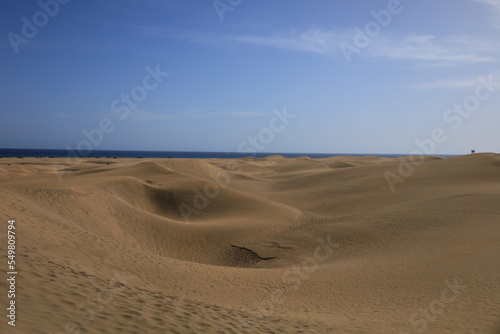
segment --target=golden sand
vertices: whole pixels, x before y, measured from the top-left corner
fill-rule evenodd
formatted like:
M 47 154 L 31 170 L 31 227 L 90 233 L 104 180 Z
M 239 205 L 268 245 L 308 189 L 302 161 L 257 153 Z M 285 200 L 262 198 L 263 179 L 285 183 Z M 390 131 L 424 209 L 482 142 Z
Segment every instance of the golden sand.
M 7 310 L 1 313 L 0 333 L 345 333 L 500 333 L 500 154 L 478 154 L 453 158 L 426 157 L 425 162 L 397 183 L 393 192 L 385 179 L 388 172 L 400 176 L 401 161 L 397 159 L 347 156 L 322 159 L 272 157 L 235 159 L 88 159 L 69 161 L 63 158 L 0 158 L 1 251 L 5 260 L 7 220 L 16 219 L 17 265 L 16 327 L 7 326 Z M 2 278 L 0 307 L 6 310 L 6 281 Z M 2 259 L 1 270 L 6 273 L 7 263 Z

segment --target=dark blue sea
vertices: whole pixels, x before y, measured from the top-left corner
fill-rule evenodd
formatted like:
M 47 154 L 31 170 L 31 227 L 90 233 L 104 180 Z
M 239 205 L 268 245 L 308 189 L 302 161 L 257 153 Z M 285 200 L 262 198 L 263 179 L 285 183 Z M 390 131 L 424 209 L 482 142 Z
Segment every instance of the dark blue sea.
M 94 150 L 85 155 L 80 155 L 78 152 L 59 149 L 13 149 L 8 148 L 4 149 L 0 149 L 0 157 L 78 157 L 82 158 L 87 157 L 107 157 L 130 158 L 135 158 L 139 157 L 146 158 L 239 158 L 251 156 L 258 157 L 264 157 L 272 155 L 281 155 L 285 157 L 294 157 L 307 156 L 310 158 L 323 158 L 325 157 L 351 155 L 360 157 L 365 156 L 391 157 L 390 158 L 407 156 L 407 154 L 375 154 L 321 153 L 281 153 L 259 152 L 254 154 L 234 152 L 205 152 L 183 151 L 137 151 L 115 150 Z M 451 155 L 441 155 L 445 157 L 451 157 Z

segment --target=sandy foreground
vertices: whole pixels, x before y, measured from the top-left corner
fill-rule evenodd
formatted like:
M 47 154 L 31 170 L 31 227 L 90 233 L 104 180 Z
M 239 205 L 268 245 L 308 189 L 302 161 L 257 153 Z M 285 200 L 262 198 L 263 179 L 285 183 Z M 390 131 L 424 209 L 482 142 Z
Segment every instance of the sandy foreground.
M 1 273 L 0 294 L 1 320 L 0 333 L 368 333 L 500 333 L 500 154 L 477 154 L 452 158 L 429 157 L 413 170 L 398 159 L 344 156 L 321 159 L 271 157 L 235 159 L 124 159 L 102 158 L 75 160 L 60 158 L 0 158 Z M 16 284 L 16 327 L 7 325 L 6 225 L 9 219 L 16 219 L 16 258 L 18 274 Z M 399 177 L 392 190 L 386 179 L 388 175 Z

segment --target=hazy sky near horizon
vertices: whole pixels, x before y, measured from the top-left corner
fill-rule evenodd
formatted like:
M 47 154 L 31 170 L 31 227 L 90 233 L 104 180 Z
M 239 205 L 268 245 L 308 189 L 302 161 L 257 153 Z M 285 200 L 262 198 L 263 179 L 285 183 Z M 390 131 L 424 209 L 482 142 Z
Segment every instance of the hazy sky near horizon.
M 91 149 L 190 151 L 233 151 L 254 149 L 265 152 L 346 153 L 409 153 L 419 148 L 417 142 L 426 143 L 431 154 L 463 154 L 474 148 L 479 152 L 500 150 L 500 0 L 400 0 L 329 1 L 325 0 L 217 0 L 215 6 L 213 0 L 58 0 L 3 1 L 0 5 L 0 67 L 0 148 L 86 148 L 90 142 Z M 292 116 L 277 118 L 276 113 L 285 111 Z

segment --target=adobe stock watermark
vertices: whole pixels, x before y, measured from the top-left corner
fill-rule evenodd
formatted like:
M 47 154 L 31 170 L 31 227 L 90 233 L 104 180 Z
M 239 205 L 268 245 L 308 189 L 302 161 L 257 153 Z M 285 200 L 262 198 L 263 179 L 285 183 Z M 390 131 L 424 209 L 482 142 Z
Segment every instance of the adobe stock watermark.
M 220 21 L 224 21 L 224 15 L 228 12 L 233 12 L 235 8 L 241 5 L 244 1 L 245 0 L 214 0 L 212 4 L 213 4 L 214 9 L 220 20 Z
M 438 316 L 444 313 L 447 307 L 458 298 L 468 286 L 461 284 L 455 277 L 452 283 L 447 278 L 444 282 L 445 288 L 443 288 L 439 297 L 434 299 L 424 307 L 419 309 L 417 312 L 411 314 L 408 319 L 409 323 L 413 326 L 413 333 L 422 333 L 427 330 L 430 324 L 437 320 Z M 405 332 L 404 334 L 410 334 L 410 332 Z
M 365 24 L 363 28 L 359 27 L 360 26 L 355 27 L 355 35 L 352 44 L 346 43 L 341 43 L 340 48 L 344 57 L 348 63 L 352 63 L 352 56 L 355 54 L 359 54 L 371 44 L 372 40 L 378 37 L 381 33 L 383 29 L 390 25 L 394 16 L 401 14 L 403 12 L 404 8 L 400 0 L 389 0 L 385 9 L 377 11 L 372 10 L 370 13 L 373 19 Z
M 204 186 L 203 191 L 197 188 L 193 188 L 193 197 L 191 205 L 184 202 L 179 203 L 178 208 L 185 222 L 190 222 L 190 217 L 194 215 L 199 217 L 202 213 L 202 210 L 206 209 L 210 203 L 210 200 L 218 196 L 220 192 L 220 188 L 224 188 L 228 186 L 231 180 L 230 174 L 224 171 L 220 171 L 216 173 L 210 171 L 209 175 L 213 182 L 209 182 Z M 269 121 L 268 127 L 264 127 L 255 135 L 251 135 L 245 140 L 240 143 L 237 148 L 237 153 L 249 153 L 254 154 L 265 149 L 275 138 L 276 134 L 282 132 L 291 123 L 289 122 L 297 116 L 289 113 L 285 105 L 282 111 L 275 109 L 273 111 L 273 116 Z M 235 166 L 229 170 L 235 171 L 240 166 Z
M 442 118 L 449 128 L 437 127 L 432 130 L 429 137 L 422 140 L 416 139 L 415 143 L 418 149 L 413 150 L 408 157 L 400 158 L 397 174 L 389 171 L 384 173 L 384 177 L 391 192 L 395 192 L 397 183 L 403 183 L 415 172 L 416 168 L 420 166 L 424 163 L 424 159 L 423 155 L 431 155 L 435 153 L 439 144 L 442 144 L 448 140 L 448 135 L 450 131 L 458 131 L 465 120 L 471 117 L 473 113 L 479 110 L 481 103 L 489 99 L 500 87 L 500 76 L 493 73 L 485 77 L 481 76 L 477 79 L 479 83 L 476 87 L 473 93 L 465 97 L 461 103 L 456 103 L 451 107 L 444 111 Z
M 295 291 L 317 270 L 320 264 L 326 262 L 333 254 L 335 249 L 339 249 L 341 245 L 332 241 L 330 236 L 327 236 L 326 240 L 317 237 L 318 245 L 311 256 L 309 256 L 300 262 L 300 265 L 293 266 L 285 271 L 281 276 L 281 280 L 284 285 L 269 292 L 269 298 L 257 303 L 255 312 L 258 320 L 254 323 L 249 323 L 247 319 L 238 318 L 238 333 L 251 332 L 256 329 L 261 325 L 265 317 L 271 317 L 275 312 L 277 307 L 286 301 L 286 291 L 291 290 Z
M 156 65 L 154 69 L 148 65 L 145 69 L 147 71 L 142 80 L 142 84 L 136 86 L 131 89 L 129 93 L 122 93 L 120 97 L 113 100 L 110 106 L 112 113 L 116 114 L 119 120 L 123 121 L 129 117 L 131 110 L 135 109 L 140 105 L 138 104 L 147 98 L 149 93 L 158 88 L 165 78 L 169 76 L 169 73 L 160 71 L 160 65 Z M 103 117 L 99 122 L 95 128 L 89 129 L 83 129 L 81 132 L 85 139 L 80 140 L 74 148 L 69 145 L 66 146 L 67 154 L 66 159 L 66 163 L 72 165 L 79 164 L 81 158 L 88 157 L 96 147 L 102 144 L 106 135 L 109 135 L 116 130 L 116 125 L 111 118 Z M 56 173 L 60 183 L 62 181 L 62 173 Z
M 66 5 L 72 0 L 40 0 L 38 3 L 40 10 L 34 13 L 30 19 L 25 16 L 21 18 L 22 23 L 20 34 L 8 32 L 7 37 L 15 53 L 19 53 L 21 45 L 25 45 L 29 43 L 29 41 L 36 37 L 40 29 L 47 25 L 51 18 L 53 18 L 59 13 L 61 5 Z

